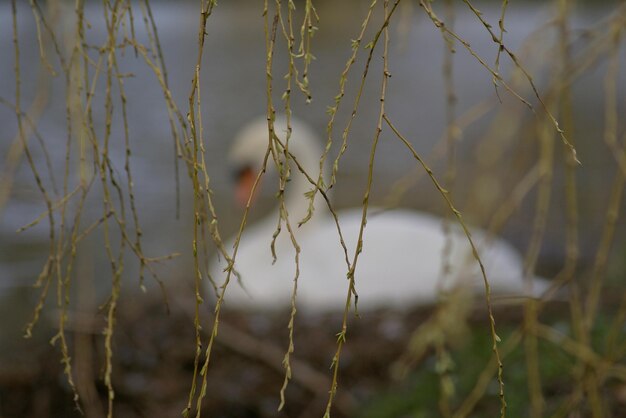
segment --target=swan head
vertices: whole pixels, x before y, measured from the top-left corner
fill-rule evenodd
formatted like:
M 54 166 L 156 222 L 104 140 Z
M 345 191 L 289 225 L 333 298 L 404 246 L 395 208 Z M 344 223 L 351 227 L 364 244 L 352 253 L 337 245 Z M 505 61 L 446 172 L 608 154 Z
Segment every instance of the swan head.
M 268 123 L 266 117 L 260 117 L 247 124 L 234 138 L 228 158 L 235 175 L 236 185 L 235 195 L 239 204 L 245 205 L 250 198 L 254 184 L 258 175 L 263 169 L 265 163 L 266 176 L 274 179 L 278 179 L 280 171 L 284 169 L 285 157 L 283 146 L 288 146 L 290 156 L 288 162 L 290 171 L 287 184 L 285 188 L 285 199 L 289 213 L 301 219 L 306 216 L 309 204 L 305 194 L 315 188 L 303 173 L 299 172 L 301 167 L 313 181 L 317 181 L 319 174 L 319 160 L 322 153 L 321 143 L 311 129 L 304 123 L 294 118 L 290 122 L 291 132 L 289 136 L 287 122 L 285 117 L 277 117 L 274 123 L 274 130 L 277 140 L 271 139 L 268 128 Z M 268 148 L 271 144 L 273 151 L 268 154 Z M 296 159 L 300 167 L 293 161 L 292 156 Z M 265 179 L 264 184 L 273 180 Z

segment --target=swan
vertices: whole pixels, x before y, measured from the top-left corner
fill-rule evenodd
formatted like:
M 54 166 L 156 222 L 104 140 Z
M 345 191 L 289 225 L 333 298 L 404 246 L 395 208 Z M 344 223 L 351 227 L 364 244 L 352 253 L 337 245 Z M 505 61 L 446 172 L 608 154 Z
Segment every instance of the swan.
M 370 207 L 364 233 L 362 250 L 357 263 L 354 277 L 359 311 L 384 308 L 405 309 L 438 303 L 442 290 L 465 289 L 479 295 L 485 292 L 483 278 L 466 236 L 460 227 L 452 224 L 447 235 L 444 231 L 442 218 L 412 210 L 401 209 L 384 211 Z M 297 223 L 307 215 L 310 202 L 306 195 L 314 188 L 292 161 L 290 179 L 286 184 L 284 201 L 295 240 L 300 248 L 296 300 L 296 308 L 311 312 L 325 312 L 345 309 L 349 284 L 345 254 L 340 242 L 336 224 L 321 194 L 315 194 L 313 216 L 299 228 Z M 239 277 L 233 274 L 224 294 L 224 306 L 244 310 L 279 310 L 290 306 L 296 277 L 295 248 L 285 224 L 275 242 L 276 261 L 272 256 L 270 245 L 278 224 L 278 206 L 263 219 L 244 229 L 234 264 Z M 524 280 L 522 256 L 513 246 L 500 238 L 488 237 L 486 231 L 471 228 L 471 235 L 479 250 L 493 294 L 519 296 L 527 294 L 528 284 Z M 268 145 L 268 124 L 264 117 L 245 126 L 234 139 L 228 159 L 238 170 L 239 182 L 236 194 L 239 200 L 245 203 L 250 195 L 252 185 L 262 166 Z M 289 150 L 310 177 L 317 179 L 322 147 L 309 126 L 292 118 Z M 337 216 L 346 245 L 349 261 L 353 259 L 361 222 L 362 208 L 338 211 Z M 216 256 L 211 263 L 210 275 L 217 285 L 224 285 L 227 262 Z M 267 171 L 258 187 L 267 187 L 273 170 L 274 180 L 278 178 L 271 155 L 267 163 Z M 277 118 L 274 125 L 277 137 L 285 145 L 286 123 L 284 118 Z M 533 277 L 532 294 L 539 295 L 547 289 L 549 282 Z M 448 239 L 452 246 L 447 255 L 450 268 L 442 283 L 442 271 L 444 248 Z M 234 246 L 235 236 L 224 245 L 230 251 Z

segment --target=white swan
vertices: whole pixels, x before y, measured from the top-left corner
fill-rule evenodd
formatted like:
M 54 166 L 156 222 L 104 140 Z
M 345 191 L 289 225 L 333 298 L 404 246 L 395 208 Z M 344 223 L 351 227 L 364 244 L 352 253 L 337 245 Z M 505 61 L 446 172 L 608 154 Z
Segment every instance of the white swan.
M 401 309 L 436 303 L 442 288 L 461 286 L 484 295 L 484 281 L 467 239 L 458 226 L 451 227 L 452 250 L 449 254 L 451 269 L 445 284 L 441 284 L 444 245 L 447 241 L 441 218 L 411 210 L 395 210 L 382 212 L 371 207 L 364 232 L 363 251 L 357 262 L 355 281 L 359 311 L 381 308 Z M 292 162 L 291 178 L 286 187 L 285 204 L 297 243 L 301 247 L 297 285 L 297 307 L 312 312 L 339 310 L 345 306 L 348 289 L 347 266 L 335 223 L 322 197 L 316 194 L 314 216 L 300 228 L 296 224 L 306 216 L 309 201 L 304 195 L 312 189 L 311 184 Z M 242 236 L 234 267 L 240 273 L 243 289 L 233 275 L 227 287 L 224 302 L 226 307 L 253 310 L 273 310 L 290 306 L 296 270 L 295 250 L 285 225 L 276 241 L 277 260 L 273 265 L 270 244 L 278 222 L 278 207 L 264 219 L 246 228 Z M 494 294 L 523 295 L 525 287 L 522 257 L 509 243 L 497 238 L 484 242 L 486 235 L 483 231 L 472 229 L 472 236 L 479 249 Z M 229 160 L 255 178 L 261 167 L 268 144 L 267 120 L 260 119 L 246 126 L 234 140 Z M 294 120 L 292 124 L 293 132 L 289 141 L 289 149 L 310 177 L 317 178 L 321 145 L 307 126 Z M 338 212 L 338 218 L 348 251 L 349 260 L 353 260 L 362 212 L 360 208 Z M 216 259 L 212 263 L 211 275 L 218 284 L 224 284 L 226 261 Z M 285 120 L 277 119 L 275 130 L 281 142 L 285 143 Z M 535 278 L 533 282 L 533 294 L 539 294 L 547 288 L 547 282 Z M 262 182 L 266 187 L 277 178 L 275 171 L 273 181 L 266 177 Z M 249 196 L 249 187 L 244 187 L 245 192 L 238 192 L 240 198 Z M 267 164 L 269 177 L 274 164 L 270 157 Z M 226 245 L 227 250 L 233 250 L 233 238 Z

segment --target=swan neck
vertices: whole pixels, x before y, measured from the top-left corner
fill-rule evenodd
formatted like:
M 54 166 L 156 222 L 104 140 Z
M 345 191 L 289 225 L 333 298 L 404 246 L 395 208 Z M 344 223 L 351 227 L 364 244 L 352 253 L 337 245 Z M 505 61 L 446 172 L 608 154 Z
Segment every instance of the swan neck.
M 285 205 L 289 214 L 290 222 L 295 223 L 299 223 L 308 216 L 311 202 L 309 193 L 315 190 L 315 186 L 301 173 L 296 165 L 292 163 L 291 181 L 288 183 L 285 196 Z M 313 158 L 309 155 L 298 157 L 298 161 L 312 180 L 316 181 L 319 175 L 319 161 Z M 324 199 L 318 191 L 315 195 L 313 204 L 314 214 L 324 210 Z M 312 222 L 316 219 L 321 218 L 318 214 L 307 222 Z M 302 157 L 309 160 L 306 163 Z

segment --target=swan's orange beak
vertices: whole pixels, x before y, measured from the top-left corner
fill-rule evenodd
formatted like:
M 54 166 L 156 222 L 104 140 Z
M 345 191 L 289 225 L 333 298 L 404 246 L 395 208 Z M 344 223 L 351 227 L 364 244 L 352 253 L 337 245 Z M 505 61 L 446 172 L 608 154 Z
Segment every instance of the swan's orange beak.
M 238 204 L 244 208 L 247 204 L 249 199 L 254 200 L 254 196 L 251 196 L 256 178 L 255 174 L 251 167 L 246 167 L 238 172 L 236 175 L 236 183 L 235 197 Z

